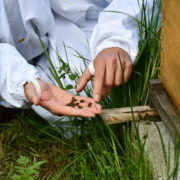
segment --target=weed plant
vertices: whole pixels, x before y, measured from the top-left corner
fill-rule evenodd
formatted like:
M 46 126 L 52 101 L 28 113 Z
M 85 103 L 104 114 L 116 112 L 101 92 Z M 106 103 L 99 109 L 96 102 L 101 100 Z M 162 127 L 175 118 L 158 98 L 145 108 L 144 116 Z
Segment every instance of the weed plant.
M 85 118 L 76 118 L 70 121 L 71 125 L 70 130 L 74 137 L 67 139 L 63 136 L 63 131 L 59 132 L 45 121 L 38 117 L 30 110 L 25 110 L 18 113 L 11 121 L 0 125 L 0 179 L 22 179 L 26 176 L 30 179 L 45 179 L 50 180 L 65 179 L 110 180 L 115 180 L 119 179 L 124 180 L 152 180 L 152 168 L 145 156 L 144 151 L 145 140 L 142 144 L 140 140 L 137 126 L 135 124 L 136 132 L 137 144 L 133 143 L 130 130 L 130 124 L 126 124 L 109 126 L 99 117 L 88 120 Z M 131 78 L 128 83 L 113 90 L 109 97 L 103 99 L 101 103 L 104 108 L 121 107 L 147 104 L 148 96 L 148 79 L 159 78 L 160 48 L 160 36 L 159 27 L 161 7 L 161 2 L 158 10 L 153 9 L 152 13 L 147 16 L 146 11 L 146 2 L 144 1 L 142 7 L 141 21 L 134 19 L 138 22 L 140 39 L 139 46 L 139 52 L 134 65 L 134 69 Z M 50 70 L 57 84 L 66 90 L 74 88 L 68 84 L 64 86 L 60 79 L 66 72 L 72 80 L 77 81 L 81 72 L 74 71 L 63 61 L 58 54 L 58 58 L 62 66 L 58 71 L 53 65 L 46 49 L 43 47 L 48 60 L 50 64 Z M 88 87 L 85 93 L 91 97 L 91 91 Z M 28 161 L 19 164 L 19 157 L 22 161 L 22 157 Z M 83 59 L 86 65 L 87 60 L 77 53 L 77 56 Z M 175 172 L 168 177 L 174 180 Z M 76 133 L 77 126 L 80 133 Z M 113 12 L 117 14 L 122 12 Z M 135 148 L 138 153 L 135 153 Z M 40 38 L 42 46 L 43 44 Z

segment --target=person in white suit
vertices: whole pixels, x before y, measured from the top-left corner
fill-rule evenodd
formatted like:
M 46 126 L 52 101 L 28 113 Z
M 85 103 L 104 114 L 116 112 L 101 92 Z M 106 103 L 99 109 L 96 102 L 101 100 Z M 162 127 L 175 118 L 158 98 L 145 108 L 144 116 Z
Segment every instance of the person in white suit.
M 101 106 L 95 102 L 100 101 L 101 97 L 107 95 L 113 87 L 118 86 L 128 81 L 132 71 L 132 64 L 138 52 L 138 23 L 131 17 L 140 18 L 142 0 L 137 1 L 133 0 L 62 0 L 0 0 L 0 95 L 0 105 L 11 108 L 25 108 L 30 107 L 42 117 L 50 121 L 57 119 L 59 115 L 92 117 L 102 112 Z M 76 97 L 77 101 L 85 100 L 81 108 L 67 106 L 67 103 L 71 101 L 73 95 L 59 88 L 52 84 L 48 77 L 51 74 L 47 71 L 49 65 L 36 33 L 33 27 L 37 27 L 43 43 L 48 51 L 53 63 L 58 69 L 60 65 L 55 52 L 56 48 L 63 60 L 67 61 L 67 56 L 71 68 L 84 70 L 76 90 L 78 92 L 82 91 L 85 87 L 88 81 L 94 76 L 93 98 L 82 97 L 80 96 Z M 92 65 L 85 69 L 84 62 L 74 53 L 77 52 L 87 59 L 92 60 Z M 148 11 L 152 6 L 153 0 L 147 0 Z M 69 84 L 73 82 L 65 75 L 65 79 Z M 66 51 L 64 49 L 64 44 L 68 47 Z M 124 73 L 124 82 L 121 74 Z M 88 107 L 90 102 L 92 106 Z M 120 55 L 121 63 L 119 60 Z

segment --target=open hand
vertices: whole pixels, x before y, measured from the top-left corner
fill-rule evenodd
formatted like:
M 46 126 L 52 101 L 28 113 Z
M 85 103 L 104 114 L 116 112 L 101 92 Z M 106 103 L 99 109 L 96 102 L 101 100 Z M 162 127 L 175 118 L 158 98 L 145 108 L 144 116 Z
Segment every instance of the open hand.
M 37 94 L 36 90 L 33 84 L 31 83 L 24 85 L 25 94 L 29 101 L 35 105 L 39 105 L 51 112 L 52 114 L 57 115 L 75 116 L 88 117 L 93 117 L 97 114 L 100 114 L 102 110 L 100 105 L 96 103 L 95 102 L 92 98 L 83 97 L 79 96 L 74 96 L 71 94 L 51 84 L 49 84 L 39 79 L 38 80 L 38 81 L 41 87 L 41 97 L 38 97 Z
M 101 98 L 103 96 L 104 96 L 108 95 L 112 88 L 115 87 L 119 86 L 124 83 L 128 81 L 132 71 L 132 62 L 130 57 L 127 52 L 120 48 L 107 48 L 100 52 L 93 61 L 95 70 L 94 81 L 94 86 L 93 93 L 94 99 L 97 103 Z M 86 68 L 85 72 L 84 72 L 79 81 L 78 87 L 77 87 L 76 91 L 78 92 L 82 91 L 85 87 L 87 83 L 91 78 L 91 75 L 88 68 Z

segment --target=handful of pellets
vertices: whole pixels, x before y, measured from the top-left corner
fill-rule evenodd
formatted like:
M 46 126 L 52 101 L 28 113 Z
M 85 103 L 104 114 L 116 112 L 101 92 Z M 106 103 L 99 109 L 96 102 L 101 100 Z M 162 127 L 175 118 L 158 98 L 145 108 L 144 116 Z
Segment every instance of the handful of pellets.
M 84 107 L 80 106 L 84 103 L 85 103 L 85 100 L 82 100 L 78 101 L 73 95 L 71 102 L 65 105 L 67 106 L 74 107 L 79 107 L 77 108 L 81 109 Z M 91 107 L 92 105 L 92 104 L 90 101 L 88 104 L 88 107 Z

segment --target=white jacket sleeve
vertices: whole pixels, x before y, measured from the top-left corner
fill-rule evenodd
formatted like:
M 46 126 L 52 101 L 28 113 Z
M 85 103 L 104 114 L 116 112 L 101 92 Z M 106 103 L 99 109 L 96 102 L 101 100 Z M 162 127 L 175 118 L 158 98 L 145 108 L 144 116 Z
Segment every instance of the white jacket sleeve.
M 18 52 L 12 45 L 4 43 L 0 43 L 0 99 L 4 101 L 17 108 L 24 108 L 29 106 L 30 104 L 27 99 L 24 93 L 24 90 L 23 85 L 30 80 L 34 78 L 38 78 L 40 76 L 39 75 L 35 67 L 27 63 L 26 61 Z
M 24 35 L 25 30 L 21 24 L 19 20 L 15 21 L 13 14 L 17 18 L 22 18 L 19 16 L 20 12 L 17 8 L 12 13 L 9 8 L 15 4 L 19 3 L 21 5 L 22 3 L 24 8 L 21 12 L 27 15 L 23 17 L 28 19 L 23 21 L 25 25 L 32 19 L 37 22 L 34 14 L 38 11 L 37 8 L 38 4 L 36 3 L 33 4 L 34 6 L 28 10 L 28 4 L 24 5 L 22 1 L 14 2 L 16 1 L 10 1 L 0 0 L 0 28 L 1 26 L 0 33 L 0 100 L 4 105 L 6 101 L 11 107 L 22 108 L 28 107 L 31 105 L 28 101 L 24 93 L 24 89 L 23 85 L 30 80 L 36 78 L 40 77 L 40 76 L 36 68 L 27 62 L 24 56 L 20 53 L 18 51 L 15 44 L 17 38 L 26 36 Z M 32 54 L 32 46 L 37 49 L 39 48 L 41 53 L 41 45 L 40 48 L 35 43 L 34 38 L 27 36 L 25 41 L 30 42 L 26 47 L 31 47 L 27 50 Z M 28 25 L 29 34 L 35 33 L 33 29 L 32 32 L 29 32 L 31 28 Z M 35 10 L 31 14 L 31 9 Z M 19 33 L 20 30 L 22 30 L 22 33 Z M 17 14 L 13 13 L 17 11 Z M 42 30 L 44 27 L 42 24 Z M 17 26 L 19 26 L 17 30 L 16 29 Z M 9 23 L 12 22 L 14 23 Z M 39 44 L 39 39 L 38 42 Z
M 131 17 L 139 18 L 141 14 L 141 10 L 140 5 L 142 4 L 142 0 L 113 0 L 100 14 L 98 23 L 95 27 L 90 40 L 90 47 L 92 58 L 95 58 L 97 54 L 101 51 L 106 48 L 114 47 L 118 47 L 123 49 L 128 52 L 132 60 L 133 62 L 138 52 L 138 39 L 139 41 L 138 32 L 138 26 L 137 21 L 136 21 Z M 151 5 L 152 4 L 152 0 L 147 0 L 148 9 Z

